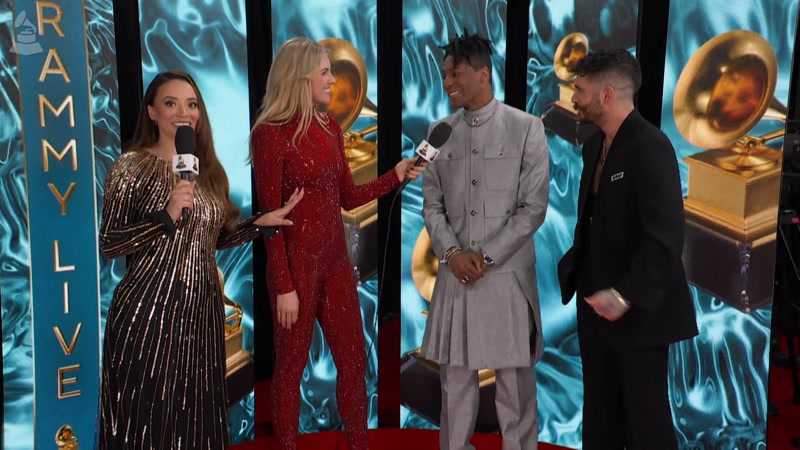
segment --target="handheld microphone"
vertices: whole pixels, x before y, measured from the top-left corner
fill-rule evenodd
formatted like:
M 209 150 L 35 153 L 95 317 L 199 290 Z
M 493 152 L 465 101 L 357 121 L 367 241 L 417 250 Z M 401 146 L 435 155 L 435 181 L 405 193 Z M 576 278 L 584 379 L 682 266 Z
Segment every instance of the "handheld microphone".
M 427 141 L 423 140 L 416 149 L 417 159 L 413 165 L 415 167 L 420 166 L 424 161 L 433 162 L 440 152 L 438 149 L 448 141 L 452 131 L 452 127 L 447 122 L 441 122 L 433 128 Z M 402 183 L 400 189 L 402 190 L 410 182 L 410 178 L 405 178 Z
M 184 125 L 179 127 L 176 131 L 175 138 L 175 144 L 177 152 L 172 161 L 173 172 L 179 175 L 182 180 L 191 180 L 192 175 L 199 175 L 199 160 L 194 154 L 196 147 L 196 139 L 194 130 L 192 127 Z M 188 221 L 189 208 L 182 208 L 182 222 L 185 223 Z

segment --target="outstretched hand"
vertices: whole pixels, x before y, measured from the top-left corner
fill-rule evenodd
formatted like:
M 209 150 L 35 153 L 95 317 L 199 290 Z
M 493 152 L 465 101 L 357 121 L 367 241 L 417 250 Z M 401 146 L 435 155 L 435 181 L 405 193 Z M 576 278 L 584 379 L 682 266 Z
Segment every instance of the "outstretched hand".
M 254 221 L 255 224 L 259 226 L 286 226 L 293 225 L 293 221 L 285 219 L 288 214 L 299 202 L 303 197 L 304 193 L 304 189 L 296 188 L 294 192 L 284 206 L 274 211 L 264 214 Z

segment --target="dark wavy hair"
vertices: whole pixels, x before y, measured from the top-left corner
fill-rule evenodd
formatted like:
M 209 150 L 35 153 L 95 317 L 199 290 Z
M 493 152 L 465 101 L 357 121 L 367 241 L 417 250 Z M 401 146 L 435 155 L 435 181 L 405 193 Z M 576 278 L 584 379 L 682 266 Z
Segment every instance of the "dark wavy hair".
M 574 73 L 582 77 L 587 77 L 593 80 L 600 79 L 610 79 L 615 78 L 629 82 L 632 89 L 631 96 L 639 90 L 642 80 L 641 68 L 638 62 L 627 50 L 621 49 L 614 49 L 612 50 L 601 50 L 589 53 L 578 61 L 575 65 L 574 69 Z M 613 86 L 617 89 L 621 89 L 627 86 Z
M 167 71 L 158 74 L 152 81 L 145 92 L 138 116 L 134 136 L 125 151 L 142 151 L 152 147 L 158 141 L 159 131 L 157 126 L 150 118 L 147 107 L 153 106 L 159 89 L 169 81 L 180 80 L 187 82 L 193 89 L 197 97 L 200 114 L 199 120 L 195 126 L 195 132 L 197 145 L 195 154 L 202 163 L 202 169 L 196 181 L 209 190 L 216 199 L 221 202 L 226 213 L 225 229 L 232 230 L 237 226 L 239 219 L 239 210 L 230 200 L 229 180 L 223 167 L 216 156 L 210 124 L 205 103 L 197 85 L 189 74 L 181 71 Z
M 491 75 L 492 71 L 492 64 L 490 56 L 493 52 L 491 45 L 491 41 L 477 34 L 470 35 L 465 27 L 463 36 L 455 35 L 445 46 L 439 47 L 445 51 L 444 58 L 452 55 L 454 64 L 465 62 L 470 65 L 473 69 L 478 70 L 483 67 L 487 67 Z

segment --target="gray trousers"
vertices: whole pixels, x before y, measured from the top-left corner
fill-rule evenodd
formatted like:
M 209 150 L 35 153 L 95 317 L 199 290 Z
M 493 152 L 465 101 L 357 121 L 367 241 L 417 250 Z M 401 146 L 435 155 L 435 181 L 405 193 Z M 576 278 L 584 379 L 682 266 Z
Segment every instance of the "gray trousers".
M 536 450 L 538 442 L 538 429 L 536 383 L 534 367 L 496 369 L 496 390 L 495 403 L 502 439 L 502 450 Z M 470 441 L 477 418 L 479 399 L 478 372 L 463 366 L 452 366 L 442 364 L 440 368 L 440 377 L 442 388 L 442 403 L 440 427 L 440 450 L 475 450 Z

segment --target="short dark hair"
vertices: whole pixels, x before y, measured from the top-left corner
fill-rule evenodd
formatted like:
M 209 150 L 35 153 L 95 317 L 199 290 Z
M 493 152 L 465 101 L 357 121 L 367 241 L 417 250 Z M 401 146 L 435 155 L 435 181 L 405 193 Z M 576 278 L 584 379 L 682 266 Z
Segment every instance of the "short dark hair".
M 489 69 L 490 75 L 492 71 L 492 64 L 490 56 L 493 52 L 491 46 L 491 41 L 477 34 L 477 33 L 470 35 L 465 28 L 463 36 L 455 35 L 445 46 L 441 47 L 445 52 L 444 57 L 452 56 L 455 64 L 465 62 L 470 65 L 473 69 L 478 70 L 485 66 Z
M 632 84 L 632 94 L 634 94 L 639 90 L 642 80 L 641 68 L 637 60 L 626 49 L 615 49 L 611 50 L 601 50 L 589 53 L 578 61 L 575 65 L 574 69 L 574 73 L 579 76 L 585 76 L 591 78 L 611 76 L 624 78 Z

